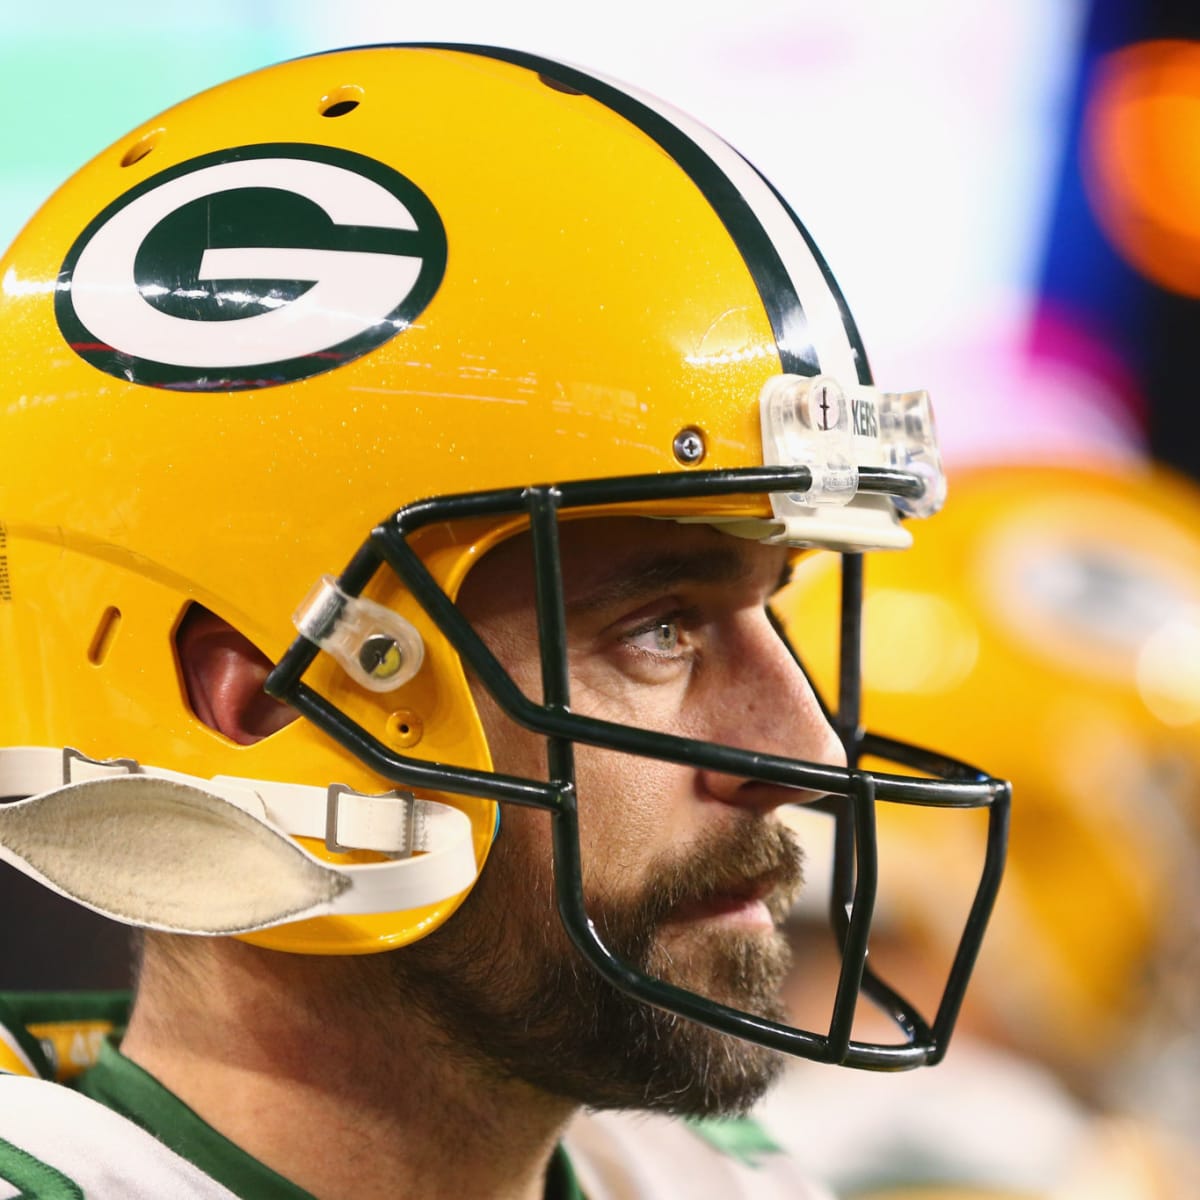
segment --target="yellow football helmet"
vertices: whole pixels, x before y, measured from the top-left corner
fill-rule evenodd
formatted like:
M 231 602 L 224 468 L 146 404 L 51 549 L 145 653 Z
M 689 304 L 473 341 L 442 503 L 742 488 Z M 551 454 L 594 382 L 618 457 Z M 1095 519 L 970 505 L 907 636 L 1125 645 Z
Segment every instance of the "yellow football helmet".
M 1163 971 L 1194 969 L 1200 832 L 1200 491 L 1187 479 L 1153 464 L 1095 461 L 1063 466 L 1004 463 L 961 470 L 950 477 L 955 503 L 920 528 L 912 551 L 871 561 L 864 604 L 863 713 L 872 728 L 903 737 L 928 729 L 1012 779 L 1016 798 L 1006 878 L 979 963 L 980 997 L 989 1022 L 1083 1082 L 1097 1060 L 1130 1049 L 1130 1031 L 1169 990 Z M 920 840 L 938 857 L 936 870 L 905 871 L 906 855 L 890 853 L 903 919 L 924 943 L 945 944 L 950 936 L 942 900 L 949 880 L 962 875 L 961 849 L 945 826 L 915 828 L 908 811 L 891 806 L 880 816 L 881 836 Z M 777 603 L 786 627 L 798 628 L 836 610 L 836 582 L 817 560 L 804 564 Z M 836 661 L 818 644 L 806 658 L 811 674 L 826 686 L 836 677 Z
M 9 862 L 104 912 L 154 929 L 237 934 L 278 950 L 352 955 L 406 945 L 452 915 L 483 868 L 505 802 L 541 805 L 556 818 L 556 875 L 571 937 L 616 985 L 733 1033 L 860 1065 L 914 1065 L 944 1052 L 933 1039 L 872 1051 L 707 1007 L 615 964 L 580 910 L 571 779 L 518 780 L 495 774 L 464 672 L 465 661 L 514 717 L 543 735 L 699 763 L 851 797 L 982 804 L 997 813 L 997 839 L 978 903 L 984 917 L 999 878 L 1005 786 L 948 762 L 949 781 L 890 780 L 586 721 L 551 694 L 542 705 L 519 694 L 453 606 L 470 565 L 499 540 L 531 525 L 553 580 L 556 517 L 622 513 L 714 522 L 741 536 L 852 551 L 908 545 L 901 517 L 929 515 L 945 488 L 927 395 L 876 391 L 859 336 L 826 265 L 790 209 L 753 168 L 711 132 L 651 97 L 563 64 L 489 47 L 413 45 L 360 48 L 297 59 L 224 84 L 152 119 L 85 165 L 35 216 L 0 264 L 0 318 L 11 346 L 0 395 L 0 652 L 7 680 L 0 708 L 0 794 L 35 798 L 0 810 L 0 843 Z M 308 717 L 248 746 L 208 729 L 189 705 L 173 643 L 192 605 L 217 613 L 276 664 L 266 688 Z M 214 830 L 211 854 L 176 853 L 159 837 L 155 871 L 117 870 L 144 831 L 189 825 L 188 840 Z M 91 861 L 60 861 L 87 816 Z M 871 904 L 862 901 L 851 942 L 860 948 Z M 553 582 L 544 627 L 554 652 Z

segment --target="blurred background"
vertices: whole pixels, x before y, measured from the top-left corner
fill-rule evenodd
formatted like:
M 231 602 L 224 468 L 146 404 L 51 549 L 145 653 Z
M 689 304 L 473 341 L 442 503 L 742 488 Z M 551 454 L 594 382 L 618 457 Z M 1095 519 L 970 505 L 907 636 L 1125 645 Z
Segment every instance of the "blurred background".
M 831 264 L 863 333 L 880 386 L 929 389 L 935 400 L 952 493 L 946 517 L 917 532 L 919 557 L 900 556 L 875 579 L 876 642 L 868 625 L 866 719 L 890 733 L 955 750 L 1016 781 L 1013 864 L 966 1028 L 1004 1053 L 1000 1076 L 965 1054 L 913 1083 L 816 1068 L 780 1094 L 771 1129 L 846 1196 L 951 1182 L 1066 1197 L 1198 1195 L 1157 1133 L 1193 1144 L 1200 1124 L 1195 913 L 1200 736 L 1200 418 L 1191 356 L 1200 336 L 1200 11 L 1194 0 L 1016 0 L 980 6 L 945 0 L 610 1 L 585 11 L 546 0 L 323 4 L 219 0 L 206 3 L 57 0 L 3 9 L 0 24 L 0 244 L 7 244 L 42 199 L 86 160 L 150 115 L 203 88 L 273 61 L 339 45 L 431 40 L 497 43 L 561 58 L 639 85 L 699 117 L 743 152 L 789 199 Z M 77 915 L 0 867 L 0 987 L 125 986 L 130 968 L 124 931 Z M 897 880 L 895 943 L 940 947 L 936 906 L 915 880 Z M 817 579 L 788 600 L 795 620 L 828 603 L 829 585 Z M 818 1132 L 830 1111 L 842 1112 L 841 1139 Z M 1096 1112 L 1105 1117 L 1103 1142 L 1080 1134 Z M 1081 1183 L 1079 1159 L 1100 1165 Z M 881 1167 L 861 1147 L 874 1139 Z

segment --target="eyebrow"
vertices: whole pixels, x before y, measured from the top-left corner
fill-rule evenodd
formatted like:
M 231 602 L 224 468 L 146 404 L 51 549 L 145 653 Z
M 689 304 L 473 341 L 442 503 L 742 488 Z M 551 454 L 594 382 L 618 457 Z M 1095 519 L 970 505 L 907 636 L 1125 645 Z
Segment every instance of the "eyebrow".
M 619 561 L 598 578 L 583 587 L 567 587 L 566 605 L 571 611 L 584 613 L 597 611 L 685 585 L 723 585 L 743 582 L 752 576 L 753 570 L 748 559 L 732 548 L 688 552 L 656 551 L 632 555 Z

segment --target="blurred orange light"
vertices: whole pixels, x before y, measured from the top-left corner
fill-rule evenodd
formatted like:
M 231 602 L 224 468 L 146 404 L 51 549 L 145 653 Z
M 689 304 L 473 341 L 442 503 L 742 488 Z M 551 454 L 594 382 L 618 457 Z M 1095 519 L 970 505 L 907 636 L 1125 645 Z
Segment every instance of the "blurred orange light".
M 1118 251 L 1133 267 L 1164 288 L 1190 296 L 1200 296 L 1200 43 L 1189 41 L 1156 41 L 1134 44 L 1110 55 L 1098 66 L 1085 114 L 1082 167 L 1086 191 L 1100 224 Z

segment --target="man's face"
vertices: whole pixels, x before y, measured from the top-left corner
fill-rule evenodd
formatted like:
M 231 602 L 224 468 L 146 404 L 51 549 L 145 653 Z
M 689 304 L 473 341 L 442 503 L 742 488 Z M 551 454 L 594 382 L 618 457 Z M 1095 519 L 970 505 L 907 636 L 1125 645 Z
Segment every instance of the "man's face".
M 659 1107 L 681 1112 L 729 1111 L 751 1103 L 776 1073 L 778 1059 L 768 1051 L 651 1008 L 615 990 L 570 947 L 555 912 L 548 814 L 506 805 L 492 857 L 464 909 L 440 932 L 395 956 L 395 974 L 421 1003 L 462 1042 L 518 1077 L 591 1106 Z M 842 751 L 803 675 L 771 625 L 764 606 L 785 572 L 786 552 L 718 533 L 710 527 L 639 518 L 564 522 L 561 539 L 572 711 L 628 725 L 823 763 L 843 762 Z M 726 1004 L 776 1018 L 789 956 L 778 926 L 800 884 L 800 850 L 774 817 L 777 805 L 812 799 L 810 794 L 681 765 L 577 745 L 575 753 L 585 897 L 590 917 L 615 953 L 652 974 Z M 541 672 L 530 542 L 524 535 L 498 546 L 470 572 L 458 605 L 527 696 L 541 701 Z M 498 772 L 546 778 L 546 740 L 515 725 L 477 682 L 473 688 Z

